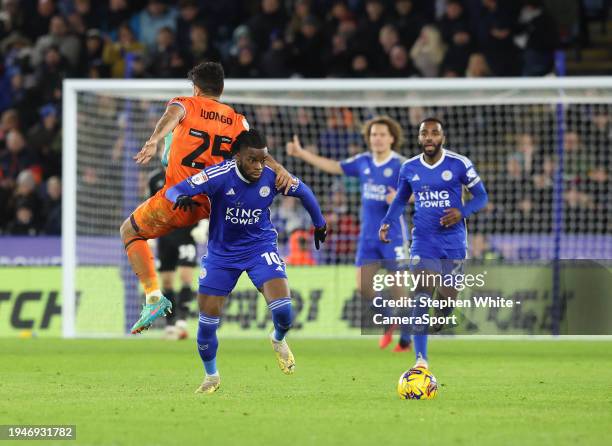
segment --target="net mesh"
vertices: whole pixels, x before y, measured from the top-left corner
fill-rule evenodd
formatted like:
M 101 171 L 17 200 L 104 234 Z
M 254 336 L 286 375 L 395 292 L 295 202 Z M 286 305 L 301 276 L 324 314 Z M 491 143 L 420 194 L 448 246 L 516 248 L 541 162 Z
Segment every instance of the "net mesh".
M 285 154 L 285 145 L 294 134 L 299 136 L 305 148 L 326 157 L 340 160 L 366 150 L 360 131 L 361 123 L 375 115 L 389 115 L 402 124 L 407 142 L 400 152 L 407 157 L 420 153 L 416 141 L 418 123 L 425 117 L 434 116 L 444 121 L 448 147 L 472 160 L 489 192 L 490 204 L 468 222 L 471 257 L 476 258 L 503 258 L 509 260 L 551 260 L 558 246 L 561 258 L 612 258 L 610 186 L 610 156 L 612 144 L 612 103 L 609 90 L 574 90 L 561 93 L 553 89 L 534 92 L 515 90 L 470 94 L 465 91 L 372 92 L 354 91 L 301 92 L 297 91 L 271 92 L 229 91 L 223 99 L 247 117 L 252 126 L 264 132 L 273 156 L 312 187 L 322 206 L 330 227 L 329 239 L 322 250 L 314 253 L 318 265 L 353 265 L 358 240 L 360 195 L 358 182 L 352 178 L 329 175 Z M 140 305 L 138 285 L 129 270 L 118 234 L 119 225 L 147 195 L 146 179 L 150 171 L 159 165 L 157 159 L 144 168 L 135 165 L 132 158 L 151 133 L 169 98 L 189 91 L 143 91 L 129 93 L 79 92 L 77 96 L 77 260 L 80 289 L 92 288 L 88 300 L 94 301 L 109 292 L 105 274 L 121 274 L 121 285 L 117 304 L 125 312 L 114 316 L 106 325 L 125 327 Z M 290 252 L 292 236 L 310 225 L 308 216 L 295 199 L 278 199 L 271 214 L 279 233 L 280 252 L 286 257 Z M 333 280 L 354 282 L 352 273 L 348 276 L 338 274 Z M 87 326 L 80 328 L 77 316 L 77 332 L 98 330 Z M 562 172 L 556 171 L 561 157 L 563 162 Z M 106 331 L 105 322 L 101 322 L 100 331 Z

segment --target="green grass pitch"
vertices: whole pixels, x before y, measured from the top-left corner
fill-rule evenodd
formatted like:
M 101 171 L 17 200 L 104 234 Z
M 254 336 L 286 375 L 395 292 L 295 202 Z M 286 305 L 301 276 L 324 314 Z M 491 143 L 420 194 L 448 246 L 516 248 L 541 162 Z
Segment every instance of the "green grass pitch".
M 363 445 L 587 445 L 610 444 L 612 432 L 612 343 L 564 341 L 543 342 L 434 340 L 430 344 L 431 367 L 441 386 L 437 399 L 430 401 L 400 401 L 395 388 L 400 373 L 413 364 L 413 354 L 396 354 L 378 349 L 375 337 L 356 340 L 291 340 L 297 363 L 296 375 L 286 376 L 279 371 L 268 340 L 221 339 L 218 361 L 223 383 L 218 393 L 206 396 L 193 394 L 204 374 L 193 340 L 178 342 L 147 339 L 138 340 L 0 340 L 0 424 L 77 424 L 77 439 L 63 444 L 78 445 Z

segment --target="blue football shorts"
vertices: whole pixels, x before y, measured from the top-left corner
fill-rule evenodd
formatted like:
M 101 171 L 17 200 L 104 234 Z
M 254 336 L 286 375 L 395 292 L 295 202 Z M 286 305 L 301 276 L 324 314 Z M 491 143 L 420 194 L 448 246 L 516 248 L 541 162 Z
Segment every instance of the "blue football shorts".
M 408 259 L 408 253 L 407 246 L 401 238 L 392 239 L 390 243 L 384 243 L 377 239 L 360 239 L 359 242 L 356 257 L 355 265 L 359 267 L 370 263 L 383 261 L 385 269 L 396 269 L 398 262 Z
M 467 255 L 467 251 L 465 247 L 453 249 L 444 248 L 434 243 L 425 243 L 415 240 L 411 246 L 409 263 L 411 271 L 429 271 L 439 273 L 443 275 L 454 275 L 463 274 L 465 260 Z
M 258 251 L 244 260 L 229 264 L 227 258 L 221 258 L 211 253 L 202 258 L 201 265 L 202 266 L 199 281 L 199 293 L 203 294 L 219 296 L 228 296 L 234 288 L 241 274 L 246 271 L 250 279 L 257 289 L 261 289 L 267 281 L 278 278 L 287 278 L 285 262 L 280 258 L 277 249 L 266 248 L 266 251 Z

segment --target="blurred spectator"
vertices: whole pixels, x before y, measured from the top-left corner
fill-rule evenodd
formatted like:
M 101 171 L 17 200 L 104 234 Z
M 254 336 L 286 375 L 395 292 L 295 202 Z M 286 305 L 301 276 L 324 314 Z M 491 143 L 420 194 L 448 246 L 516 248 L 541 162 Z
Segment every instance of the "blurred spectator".
M 466 77 L 471 78 L 488 77 L 492 74 L 486 59 L 482 53 L 474 53 L 470 55 L 468 63 L 465 74 Z
M 116 30 L 124 23 L 128 22 L 133 12 L 129 5 L 128 0 L 109 0 L 105 19 L 106 25 L 105 30 L 112 34 L 116 33 Z
M 316 264 L 312 254 L 312 236 L 307 230 L 298 230 L 293 232 L 289 238 L 289 252 L 284 261 L 289 265 L 306 266 L 311 266 Z
M 175 36 L 171 28 L 164 27 L 159 30 L 157 38 L 157 44 L 155 48 L 149 55 L 148 71 L 155 77 L 160 78 L 179 78 L 184 77 L 189 69 L 185 62 L 185 58 L 181 53 L 175 43 Z
M 8 109 L 3 112 L 0 118 L 0 154 L 6 147 L 6 138 L 11 130 L 19 130 L 20 126 L 20 122 L 18 112 L 14 109 Z
M 191 25 L 189 38 L 190 38 L 188 47 L 189 51 L 187 55 L 188 60 L 187 65 L 190 67 L 205 61 L 221 61 L 221 55 L 214 47 L 209 37 L 208 30 L 204 24 L 205 23 L 197 22 Z
M 168 28 L 173 31 L 176 29 L 176 20 L 177 14 L 175 9 L 169 7 L 161 0 L 149 0 L 146 9 L 134 15 L 130 21 L 130 25 L 139 41 L 143 43 L 148 50 L 154 51 L 157 44 L 157 38 L 159 31 L 163 28 Z
M 61 235 L 61 180 L 56 176 L 52 176 L 47 180 L 46 187 L 46 193 L 42 207 L 43 221 L 44 221 L 43 232 L 48 235 Z
M 325 19 L 326 21 L 325 25 L 326 35 L 332 35 L 339 32 L 342 24 L 351 23 L 355 26 L 355 16 L 349 8 L 345 0 L 334 0 L 328 13 Z
M 372 77 L 374 73 L 370 66 L 370 62 L 367 55 L 362 53 L 357 53 L 353 58 L 351 62 L 351 69 L 348 77 L 363 78 Z
M 260 77 L 260 71 L 256 62 L 254 50 L 250 47 L 247 46 L 240 49 L 236 57 L 231 59 L 228 68 L 228 77 L 241 78 L 245 78 Z
M 79 71 L 83 74 L 87 74 L 91 66 L 92 67 L 98 67 L 101 72 L 101 77 L 109 77 L 110 73 L 110 68 L 103 62 L 104 42 L 102 36 L 99 30 L 95 29 L 89 29 L 86 34 L 85 47 L 84 54 L 81 58 L 81 68 Z
M 356 242 L 359 232 L 359 226 L 356 218 L 348 212 L 349 208 L 347 201 L 347 196 L 345 192 L 342 188 L 338 188 L 330 198 L 329 208 L 334 210 L 324 214 L 328 227 L 328 237 L 326 241 L 325 251 L 321 252 L 321 256 L 325 258 L 326 263 L 343 263 L 344 259 L 351 258 L 355 255 Z
M 554 52 L 559 46 L 559 37 L 556 24 L 553 18 L 544 6 L 542 0 L 525 0 L 525 4 L 521 12 L 519 19 L 519 23 L 522 33 L 515 37 L 515 41 L 519 47 L 524 49 L 523 56 L 523 76 L 542 76 L 552 72 L 554 68 Z
M 52 45 L 45 50 L 43 62 L 37 66 L 35 75 L 37 87 L 42 102 L 59 102 L 61 99 L 61 92 L 63 79 L 69 76 L 71 72 L 69 65 L 56 46 Z
M 417 73 L 411 62 L 407 49 L 402 45 L 395 45 L 391 50 L 389 54 L 389 67 L 386 75 L 390 77 L 414 77 Z
M 380 30 L 378 38 L 378 43 L 379 49 L 376 55 L 376 71 L 379 73 L 386 73 L 389 69 L 389 61 L 391 49 L 400 43 L 399 33 L 395 27 L 390 24 L 386 24 Z
M 510 11 L 502 7 L 502 2 L 498 0 L 482 0 L 483 7 L 481 11 L 481 15 L 477 22 L 477 33 L 479 46 L 485 56 L 490 67 L 494 75 L 499 76 L 510 76 L 519 74 L 521 71 L 521 66 L 517 63 L 518 51 L 513 42 L 513 29 L 514 21 Z
M 564 179 L 572 184 L 579 185 L 584 182 L 587 178 L 593 162 L 589 159 L 588 154 L 582 143 L 578 132 L 574 130 L 570 130 L 565 132 L 563 139 L 564 149 Z
M 293 73 L 290 67 L 290 63 L 291 55 L 284 40 L 279 36 L 274 36 L 269 49 L 262 55 L 260 69 L 262 77 L 273 78 L 283 78 L 290 77 Z
M 318 132 L 318 146 L 321 156 L 330 157 L 336 159 L 342 159 L 348 157 L 348 148 L 354 143 L 362 146 L 363 140 L 360 134 L 355 127 L 355 118 L 353 112 L 347 108 L 329 108 L 325 110 L 326 114 L 326 120 L 325 127 Z
M 9 131 L 6 137 L 6 151 L 0 158 L 1 177 L 3 178 L 16 179 L 20 172 L 26 168 L 32 166 L 35 160 L 33 153 L 26 145 L 25 139 L 19 130 L 14 129 Z
M 250 19 L 246 24 L 249 30 L 258 51 L 264 51 L 268 49 L 271 37 L 273 33 L 283 35 L 288 20 L 280 0 L 261 0 L 261 11 Z
M 445 70 L 450 70 L 458 74 L 466 71 L 470 55 L 473 50 L 473 40 L 469 30 L 469 25 L 464 13 L 463 4 L 458 0 L 449 0 L 446 4 L 445 14 L 440 22 L 440 27 L 444 41 L 448 48 L 443 64 Z
M 295 10 L 288 23 L 286 29 L 286 36 L 287 42 L 292 43 L 294 42 L 298 34 L 302 32 L 302 28 L 304 24 L 307 19 L 312 16 L 311 11 L 311 4 L 310 0 L 297 0 L 295 4 Z
M 6 232 L 10 235 L 19 236 L 34 236 L 38 235 L 38 230 L 34 218 L 34 210 L 25 202 L 19 201 L 16 206 L 15 218 L 7 224 Z
M 150 73 L 147 69 L 147 65 L 143 55 L 138 53 L 134 53 L 130 59 L 129 64 L 128 73 L 128 77 L 135 79 L 143 79 L 152 77 Z
M 56 12 L 56 8 L 54 0 L 38 0 L 37 3 L 36 13 L 26 14 L 24 29 L 25 35 L 34 40 L 43 35 L 49 30 L 51 19 Z
M 410 54 L 413 63 L 422 76 L 427 77 L 434 77 L 438 75 L 439 67 L 445 55 L 446 48 L 441 38 L 440 33 L 436 27 L 428 25 L 423 27 L 419 36 L 412 48 Z
M 200 0 L 199 3 L 202 8 L 202 15 L 204 19 L 211 36 L 213 36 L 221 41 L 225 41 L 230 39 L 233 30 L 245 20 L 245 13 L 242 0 L 207 1 L 203 2 Z
M 379 36 L 380 30 L 384 25 L 386 20 L 385 15 L 385 5 L 382 0 L 366 0 L 365 5 L 366 16 L 359 21 L 358 26 L 359 31 L 355 36 L 355 50 L 363 54 L 364 58 L 371 56 L 377 57 L 372 48 L 372 42 L 376 42 Z M 353 72 L 362 70 L 356 70 L 353 66 Z
M 427 23 L 424 17 L 415 9 L 414 0 L 395 0 L 394 5 L 397 16 L 392 22 L 398 31 L 403 45 L 407 48 L 411 48 L 414 44 L 420 33 L 422 28 Z
M 37 193 L 36 188 L 37 184 L 33 172 L 29 169 L 25 169 L 20 172 L 15 181 L 15 190 L 13 195 L 14 209 L 18 209 L 19 205 L 25 206 L 32 210 L 32 223 L 38 227 L 41 216 L 41 208 L 42 202 Z
M 179 48 L 185 48 L 192 44 L 191 34 L 192 26 L 200 20 L 200 9 L 197 1 L 193 0 L 181 0 L 179 3 L 179 14 L 177 19 L 176 32 L 176 41 Z
M 32 55 L 31 61 L 34 66 L 39 65 L 42 61 L 47 49 L 53 46 L 57 48 L 62 56 L 64 56 L 72 68 L 78 67 L 79 58 L 81 49 L 81 44 L 78 38 L 69 34 L 67 24 L 65 18 L 60 15 L 56 15 L 51 20 L 48 34 L 40 37 L 36 42 Z
M 59 127 L 58 111 L 56 106 L 50 103 L 41 108 L 40 113 L 41 120 L 28 131 L 27 138 L 28 146 L 32 149 L 40 163 L 44 168 L 43 176 L 45 179 L 55 175 L 59 175 L 61 171 L 61 137 Z
M 102 26 L 102 17 L 98 8 L 99 4 L 94 2 L 93 5 L 91 0 L 74 0 L 74 9 L 67 17 L 71 30 L 80 36 L 84 36 L 87 32 L 88 29 L 100 29 Z
M 351 61 L 351 54 L 349 50 L 346 37 L 340 33 L 333 34 L 331 48 L 327 51 L 322 61 L 323 65 L 327 68 L 327 75 L 330 77 L 346 77 L 350 71 Z
M 92 2 L 92 0 L 74 0 L 74 12 L 69 17 L 69 22 L 73 24 L 73 17 L 79 17 L 79 22 L 83 24 L 85 30 L 90 29 L 100 29 L 102 25 L 102 17 L 101 12 L 99 9 L 99 2 Z
M 24 8 L 20 8 L 19 0 L 4 0 L 2 3 L 2 7 L 0 11 L 0 40 L 3 39 L 11 33 L 23 28 L 26 21 Z
M 325 73 L 325 67 L 320 63 L 312 63 L 323 55 L 325 42 L 321 30 L 320 22 L 313 16 L 309 16 L 304 19 L 299 33 L 295 36 L 294 49 L 294 65 L 298 73 L 305 77 L 323 77 Z
M 113 42 L 107 39 L 103 53 L 103 61 L 110 66 L 111 77 L 120 78 L 128 77 L 128 73 L 133 70 L 131 68 L 132 58 L 137 55 L 143 56 L 145 50 L 144 45 L 136 40 L 134 35 L 131 29 L 127 23 L 123 23 L 119 26 L 118 33 L 118 42 Z
M 251 48 L 255 45 L 250 32 L 249 28 L 245 25 L 241 25 L 236 27 L 232 35 L 232 41 L 229 47 L 229 58 L 233 58 L 237 57 L 241 49 L 246 48 Z
M 536 155 L 538 150 L 535 144 L 534 137 L 529 133 L 521 133 L 516 136 L 516 151 L 509 157 L 516 159 L 523 176 L 533 175 L 535 169 Z

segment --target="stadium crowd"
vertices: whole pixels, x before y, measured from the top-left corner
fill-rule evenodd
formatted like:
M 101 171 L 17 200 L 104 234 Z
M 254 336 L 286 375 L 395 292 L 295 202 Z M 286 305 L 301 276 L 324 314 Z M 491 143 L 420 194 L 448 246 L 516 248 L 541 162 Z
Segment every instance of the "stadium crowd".
M 244 0 L 205 1 L 183 0 L 176 2 L 153 0 L 3 0 L 0 12 L 0 63 L 2 87 L 0 93 L 0 233 L 25 235 L 60 234 L 61 198 L 61 114 L 62 80 L 68 77 L 103 78 L 184 78 L 190 67 L 204 60 L 222 61 L 228 78 L 325 77 L 429 77 L 540 76 L 553 71 L 553 52 L 570 36 L 576 24 L 567 16 L 568 4 L 576 6 L 578 0 L 558 2 L 495 0 Z M 327 197 L 330 221 L 345 234 L 357 234 L 357 207 L 346 202 L 357 192 L 354 183 L 334 183 Z M 517 133 L 517 151 L 503 168 L 518 186 L 528 174 L 535 185 L 549 185 L 550 177 L 540 179 L 532 161 L 533 135 Z M 585 191 L 565 197 L 569 205 L 586 206 L 595 201 Z M 597 122 L 603 138 L 610 139 L 610 118 L 604 111 Z M 606 168 L 593 179 L 588 167 L 584 174 L 597 184 L 609 185 Z M 361 141 L 354 141 L 343 152 L 330 155 L 344 156 L 363 148 Z M 265 110 L 253 110 L 253 123 L 265 127 Z M 280 217 L 294 215 L 290 203 L 277 210 Z M 338 130 L 331 119 L 321 138 Z M 529 204 L 517 203 L 521 213 L 529 213 Z M 576 131 L 574 142 L 580 147 L 580 135 Z M 342 245 L 340 252 L 353 249 Z M 541 204 L 538 194 L 532 200 Z

